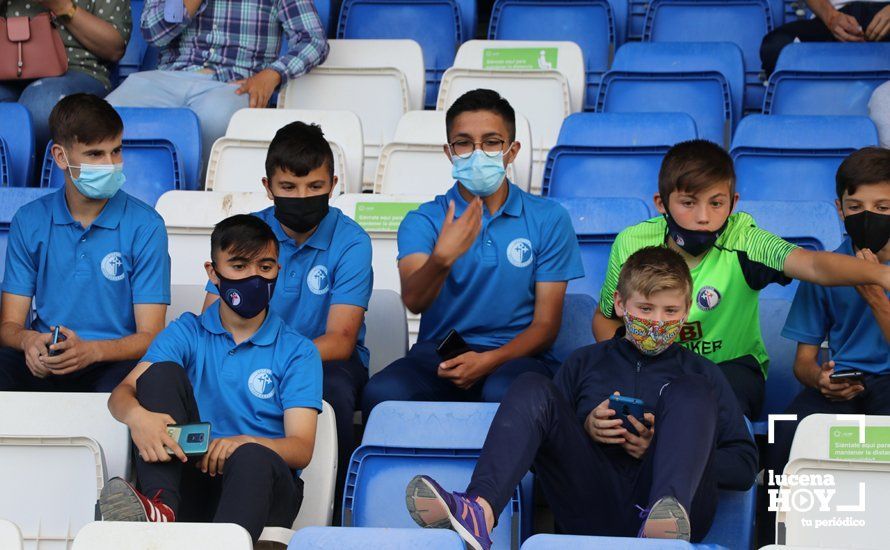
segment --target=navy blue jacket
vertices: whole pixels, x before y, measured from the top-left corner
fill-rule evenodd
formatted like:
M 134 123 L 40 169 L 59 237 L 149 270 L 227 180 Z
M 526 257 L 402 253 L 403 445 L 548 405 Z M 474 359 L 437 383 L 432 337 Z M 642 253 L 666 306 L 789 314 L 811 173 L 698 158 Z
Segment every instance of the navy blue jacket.
M 576 350 L 564 363 L 554 379 L 554 383 L 575 409 L 578 421 L 583 424 L 591 410 L 617 390 L 623 396 L 641 398 L 647 407 L 654 409 L 662 388 L 672 380 L 682 375 L 695 374 L 703 376 L 711 382 L 718 405 L 718 414 L 715 462 L 718 484 L 725 489 L 748 490 L 755 479 L 757 468 L 757 450 L 734 394 L 727 380 L 716 364 L 676 344 L 656 356 L 645 356 L 623 336 L 624 331 L 620 330 L 612 339 Z M 610 454 L 627 468 L 634 468 L 640 463 L 617 445 L 604 445 Z

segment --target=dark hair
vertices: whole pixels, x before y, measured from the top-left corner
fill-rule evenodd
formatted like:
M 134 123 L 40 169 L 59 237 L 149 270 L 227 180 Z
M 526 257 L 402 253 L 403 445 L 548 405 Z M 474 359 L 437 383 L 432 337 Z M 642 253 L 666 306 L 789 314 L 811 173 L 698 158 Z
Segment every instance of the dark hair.
M 670 194 L 677 190 L 692 194 L 720 183 L 729 182 L 731 199 L 735 192 L 735 174 L 732 158 L 721 146 L 707 140 L 697 139 L 678 143 L 669 149 L 662 162 L 658 178 L 658 190 L 663 203 L 667 205 Z
M 878 147 L 865 147 L 850 154 L 840 165 L 836 174 L 836 190 L 838 199 L 842 199 L 845 192 L 850 195 L 855 194 L 858 186 L 881 183 L 890 183 L 890 149 Z
M 311 171 L 323 166 L 327 166 L 330 179 L 333 181 L 334 171 L 334 159 L 332 150 L 321 129 L 318 125 L 297 121 L 280 128 L 276 133 L 269 147 L 265 163 L 266 174 L 267 178 L 271 179 L 276 169 L 285 170 L 299 177 L 304 177 Z
M 653 246 L 641 248 L 631 255 L 625 262 L 620 272 L 617 287 L 618 294 L 625 300 L 629 299 L 633 292 L 637 292 L 644 297 L 650 297 L 653 293 L 665 290 L 680 290 L 685 294 L 687 304 L 691 304 L 691 296 L 693 284 L 689 268 L 683 258 L 676 252 L 666 247 Z
M 446 135 L 450 136 L 453 123 L 457 116 L 466 112 L 483 111 L 489 111 L 501 117 L 506 125 L 510 141 L 515 140 L 515 112 L 511 105 L 498 92 L 487 89 L 477 89 L 465 93 L 456 100 L 446 112 Z
M 211 236 L 211 258 L 215 258 L 216 254 L 221 251 L 226 251 L 235 256 L 241 256 L 252 259 L 262 252 L 270 243 L 274 245 L 277 257 L 279 246 L 278 239 L 268 224 L 261 219 L 252 215 L 241 214 L 232 216 L 221 221 L 215 226 Z
M 62 145 L 69 146 L 76 142 L 84 144 L 91 144 L 118 137 L 123 134 L 123 123 L 121 117 L 111 105 L 103 99 L 91 94 L 77 93 L 65 97 L 59 101 L 52 110 L 49 119 L 52 141 Z

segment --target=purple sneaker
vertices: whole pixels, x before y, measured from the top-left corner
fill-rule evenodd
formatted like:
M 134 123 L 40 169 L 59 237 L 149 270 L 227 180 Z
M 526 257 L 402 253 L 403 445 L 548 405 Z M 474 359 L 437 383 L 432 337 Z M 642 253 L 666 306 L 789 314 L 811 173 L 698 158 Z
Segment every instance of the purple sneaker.
M 673 497 L 668 496 L 660 499 L 649 509 L 641 509 L 640 517 L 643 521 L 637 538 L 670 539 L 690 541 L 691 535 L 691 528 L 688 514 L 683 506 Z
M 406 489 L 406 505 L 410 515 L 419 526 L 426 528 L 447 528 L 456 531 L 470 548 L 477 550 L 489 550 L 492 544 L 487 530 L 483 509 L 475 500 L 471 500 L 465 493 L 447 492 L 438 483 L 428 476 L 422 475 L 413 477 Z

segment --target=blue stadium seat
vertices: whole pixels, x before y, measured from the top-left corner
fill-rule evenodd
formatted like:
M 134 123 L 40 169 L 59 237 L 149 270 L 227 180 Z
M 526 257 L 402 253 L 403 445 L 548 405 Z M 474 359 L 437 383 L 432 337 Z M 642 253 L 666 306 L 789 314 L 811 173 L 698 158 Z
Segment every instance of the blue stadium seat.
M 457 3 L 460 9 L 462 34 L 464 40 L 469 40 L 475 38 L 477 33 L 477 4 L 476 0 L 457 0 Z
M 314 550 L 365 550 L 371 548 L 378 550 L 402 550 L 408 548 L 422 548 L 426 550 L 464 550 L 465 545 L 460 537 L 453 531 L 442 529 L 404 529 L 382 528 L 307 527 L 297 530 L 287 547 L 291 550 L 304 550 L 310 548 Z
M 792 400 L 803 388 L 792 372 L 796 351 L 796 342 L 786 338 L 781 335 L 791 304 L 790 300 L 773 299 L 760 297 L 760 327 L 770 360 L 770 364 L 767 376 L 765 403 L 759 419 L 754 424 L 754 434 L 763 435 L 767 434 L 767 420 L 769 414 L 780 414 L 784 412 Z
M 698 137 L 694 120 L 686 113 L 658 113 L 644 114 L 622 113 L 575 113 L 564 119 L 556 146 L 550 149 L 544 171 L 542 195 L 553 197 L 629 197 L 641 199 L 649 205 L 657 188 L 657 178 L 663 156 L 673 144 Z
M 619 550 L 723 550 L 723 546 L 708 544 L 692 544 L 684 541 L 651 539 L 640 539 L 629 537 L 610 537 L 539 534 L 530 538 L 524 542 L 520 550 L 563 550 L 569 548 L 576 550 L 597 550 L 602 549 Z
M 333 26 L 340 8 L 340 0 L 314 0 L 315 7 L 320 19 L 321 19 L 322 26 L 325 30 L 326 36 L 332 36 Z
M 791 43 L 784 48 L 779 56 L 775 72 L 771 75 L 764 100 L 763 110 L 764 114 L 801 115 L 868 115 L 868 102 L 874 89 L 890 79 L 890 43 L 810 43 Z
M 868 117 L 840 116 L 808 116 L 750 115 L 741 121 L 733 139 L 731 152 L 735 165 L 738 191 L 743 199 L 764 200 L 823 200 L 833 203 L 836 197 L 835 177 L 838 166 L 852 152 L 863 147 L 878 144 L 877 130 Z
M 703 539 L 702 544 L 705 548 L 726 548 L 736 550 L 750 550 L 754 548 L 755 534 L 756 494 L 757 488 L 756 484 L 746 491 L 719 490 L 716 514 L 707 536 Z
M 603 76 L 597 102 L 597 112 L 686 112 L 695 120 L 700 137 L 722 144 L 728 144 L 727 125 L 732 130 L 741 116 L 744 87 L 744 62 L 741 50 L 733 43 L 629 43 L 619 48 L 610 71 Z
M 649 208 L 642 200 L 633 198 L 578 198 L 564 199 L 556 198 L 569 212 L 581 250 L 581 256 L 585 274 L 585 278 L 569 281 L 568 292 L 585 294 L 598 297 L 605 275 L 612 243 L 619 232 L 628 226 L 650 218 Z
M 498 404 L 490 403 L 404 402 L 388 401 L 375 406 L 369 417 L 361 444 L 352 456 L 347 474 L 343 502 L 343 526 L 408 528 L 417 526 L 405 509 L 405 488 L 412 477 L 419 474 L 429 474 L 449 490 L 462 490 L 467 486 Z M 512 500 L 500 515 L 498 525 L 493 532 L 494 548 L 514 548 L 518 546 L 524 533 L 530 533 L 530 525 L 524 525 L 531 514 L 532 477 L 529 473 L 517 489 Z
M 124 122 L 124 172 L 127 177 L 123 190 L 153 206 L 162 193 L 171 190 L 196 190 L 202 187 L 198 181 L 201 165 L 201 146 L 198 118 L 189 108 L 126 108 L 117 108 Z M 41 187 L 61 187 L 64 183 L 64 176 L 51 157 L 49 144 L 44 155 Z
M 0 282 L 2 282 L 5 269 L 5 262 L 8 236 L 12 219 L 20 207 L 53 191 L 52 190 L 37 188 L 24 188 L 4 187 L 0 186 Z
M 759 111 L 763 105 L 764 87 L 760 79 L 761 65 L 759 52 L 762 39 L 774 27 L 769 0 L 654 0 L 649 4 L 642 41 L 667 42 L 731 42 L 737 44 L 743 52 L 746 71 L 745 80 L 746 84 L 744 105 L 746 109 Z
M 774 8 L 774 18 L 775 26 L 800 20 L 810 19 L 815 16 L 804 0 L 783 0 L 779 3 L 782 7 L 782 16 L 775 17 L 776 12 Z M 772 0 L 773 4 L 779 0 Z
M 596 102 L 596 95 L 602 75 L 608 70 L 612 50 L 621 42 L 617 30 L 625 23 L 618 16 L 608 0 L 560 0 L 555 2 L 546 0 L 497 0 L 493 7 L 488 36 L 492 40 L 555 40 L 576 42 L 581 48 L 585 59 L 587 88 L 585 109 L 594 110 Z
M 130 74 L 136 72 L 156 69 L 158 62 L 159 51 L 154 46 L 150 46 L 142 35 L 140 27 L 141 16 L 144 6 L 144 0 L 131 0 L 131 6 L 132 28 L 129 41 L 123 57 L 116 63 L 116 70 L 112 72 L 112 79 L 115 87 Z
M 0 159 L 0 186 L 21 187 L 31 186 L 31 182 L 35 153 L 35 140 L 30 113 L 23 105 L 13 102 L 2 102 L 0 106 L 0 140 L 2 144 L 2 159 Z
M 597 307 L 597 302 L 593 297 L 583 294 L 569 293 L 565 295 L 560 331 L 557 338 L 553 345 L 553 353 L 562 362 L 577 349 L 595 343 L 592 331 L 592 320 Z
M 341 9 L 336 38 L 399 39 L 413 39 L 422 46 L 426 71 L 426 108 L 434 110 L 438 93 L 438 87 L 445 70 L 452 65 L 458 46 L 467 38 L 463 32 L 460 6 L 456 0 L 344 0 Z

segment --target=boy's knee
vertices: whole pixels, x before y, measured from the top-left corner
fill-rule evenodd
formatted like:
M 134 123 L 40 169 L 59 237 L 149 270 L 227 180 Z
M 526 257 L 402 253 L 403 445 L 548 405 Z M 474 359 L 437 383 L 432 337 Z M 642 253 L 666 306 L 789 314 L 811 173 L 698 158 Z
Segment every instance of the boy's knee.
M 180 384 L 188 381 L 184 368 L 177 363 L 169 362 L 160 362 L 152 364 L 147 370 L 140 375 L 136 382 L 137 392 L 148 391 L 156 389 L 161 389 L 167 391 L 171 391 Z
M 550 401 L 557 393 L 557 389 L 551 380 L 547 377 L 538 373 L 528 372 L 520 375 L 513 381 L 504 397 L 508 395 L 513 399 L 518 399 L 530 403 L 541 403 Z
M 227 473 L 236 472 L 242 469 L 246 468 L 253 472 L 269 470 L 267 471 L 273 471 L 277 461 L 284 461 L 279 455 L 270 449 L 257 443 L 247 443 L 238 447 L 226 461 L 225 469 Z

